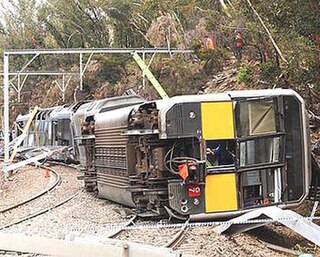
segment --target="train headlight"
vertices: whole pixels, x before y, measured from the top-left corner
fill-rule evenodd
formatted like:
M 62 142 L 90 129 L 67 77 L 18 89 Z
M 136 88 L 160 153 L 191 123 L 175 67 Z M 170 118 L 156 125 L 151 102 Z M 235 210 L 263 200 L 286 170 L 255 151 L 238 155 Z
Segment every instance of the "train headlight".
M 190 119 L 194 119 L 196 117 L 196 113 L 194 111 L 190 111 L 189 113 L 189 117 Z

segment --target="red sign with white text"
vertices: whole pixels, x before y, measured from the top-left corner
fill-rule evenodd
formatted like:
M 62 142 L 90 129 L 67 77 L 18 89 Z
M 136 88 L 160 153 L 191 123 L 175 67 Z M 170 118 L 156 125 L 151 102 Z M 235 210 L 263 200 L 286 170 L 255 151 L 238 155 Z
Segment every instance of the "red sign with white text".
M 190 183 L 192 184 L 188 184 L 188 196 L 191 197 L 199 197 L 201 194 L 201 190 L 199 185 L 198 184 L 194 184 Z

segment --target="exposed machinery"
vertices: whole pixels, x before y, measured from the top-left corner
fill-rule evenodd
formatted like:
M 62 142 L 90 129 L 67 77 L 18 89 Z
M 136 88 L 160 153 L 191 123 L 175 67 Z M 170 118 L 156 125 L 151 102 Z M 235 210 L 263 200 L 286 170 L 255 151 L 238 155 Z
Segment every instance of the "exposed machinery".
M 27 146 L 70 145 L 72 159 L 80 163 L 85 173 L 85 185 L 88 190 L 97 191 L 98 196 L 135 208 L 141 216 L 154 216 L 169 215 L 179 218 L 209 219 L 219 217 L 235 216 L 258 207 L 275 205 L 284 208 L 292 208 L 298 206 L 308 196 L 311 180 L 310 153 L 307 116 L 303 99 L 294 91 L 286 89 L 235 91 L 216 94 L 180 96 L 154 101 L 146 101 L 138 96 L 124 96 L 77 104 L 73 106 L 40 110 L 35 120 L 36 128 L 30 130 L 28 138 L 23 144 Z M 23 125 L 24 115 L 17 118 L 17 124 Z

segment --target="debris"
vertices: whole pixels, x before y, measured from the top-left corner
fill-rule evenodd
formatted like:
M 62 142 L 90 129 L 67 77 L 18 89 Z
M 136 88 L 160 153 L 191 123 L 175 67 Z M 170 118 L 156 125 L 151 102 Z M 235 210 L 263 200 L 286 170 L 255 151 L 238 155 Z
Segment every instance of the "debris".
M 61 152 L 67 149 L 67 147 L 60 147 L 58 148 L 50 151 L 50 150 L 44 149 L 43 153 L 40 154 L 22 161 L 12 164 L 9 165 L 4 168 L 6 172 L 7 172 L 20 168 L 24 166 L 32 163 L 36 163 L 36 165 L 39 160 L 45 159 L 50 156 L 57 152 Z
M 269 218 L 274 222 L 279 222 L 284 225 L 293 230 L 299 234 L 312 242 L 320 247 L 320 227 L 309 220 L 291 210 L 283 210 L 278 207 L 272 206 L 270 207 L 265 207 L 252 211 L 241 216 L 233 219 L 228 223 L 214 228 L 214 231 L 219 234 L 223 233 L 229 235 L 233 235 L 259 227 L 265 225 L 266 223 L 251 223 L 248 221 L 258 220 L 265 217 Z

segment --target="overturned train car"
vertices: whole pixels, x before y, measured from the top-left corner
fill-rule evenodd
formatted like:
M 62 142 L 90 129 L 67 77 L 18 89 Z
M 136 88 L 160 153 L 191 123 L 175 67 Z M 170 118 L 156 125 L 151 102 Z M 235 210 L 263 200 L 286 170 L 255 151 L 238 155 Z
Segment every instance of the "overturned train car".
M 93 135 L 88 139 L 81 140 L 86 150 L 87 170 L 91 171 L 88 181 L 100 196 L 138 209 L 145 216 L 169 214 L 181 218 L 191 216 L 196 219 L 202 219 L 235 215 L 257 207 L 276 205 L 287 208 L 298 206 L 307 195 L 310 182 L 310 174 L 307 120 L 303 101 L 293 90 L 271 90 L 231 92 L 209 95 L 179 96 L 166 100 L 147 102 L 132 106 L 117 108 L 112 106 L 100 109 L 90 120 L 92 126 L 91 130 L 84 129 L 85 133 Z
M 202 220 L 220 217 L 234 216 L 258 207 L 276 205 L 282 208 L 292 208 L 297 206 L 307 197 L 311 178 L 308 138 L 308 124 L 304 102 L 298 94 L 291 90 L 277 89 L 271 90 L 237 91 L 216 94 L 183 96 L 178 96 L 163 100 L 153 101 L 146 101 L 138 97 L 117 97 L 83 104 L 77 107 L 70 119 L 70 127 L 73 137 L 74 154 L 81 164 L 85 172 L 85 185 L 88 190 L 98 191 L 98 196 L 135 208 L 141 216 L 156 216 L 169 215 L 183 219 L 189 217 L 196 220 Z

